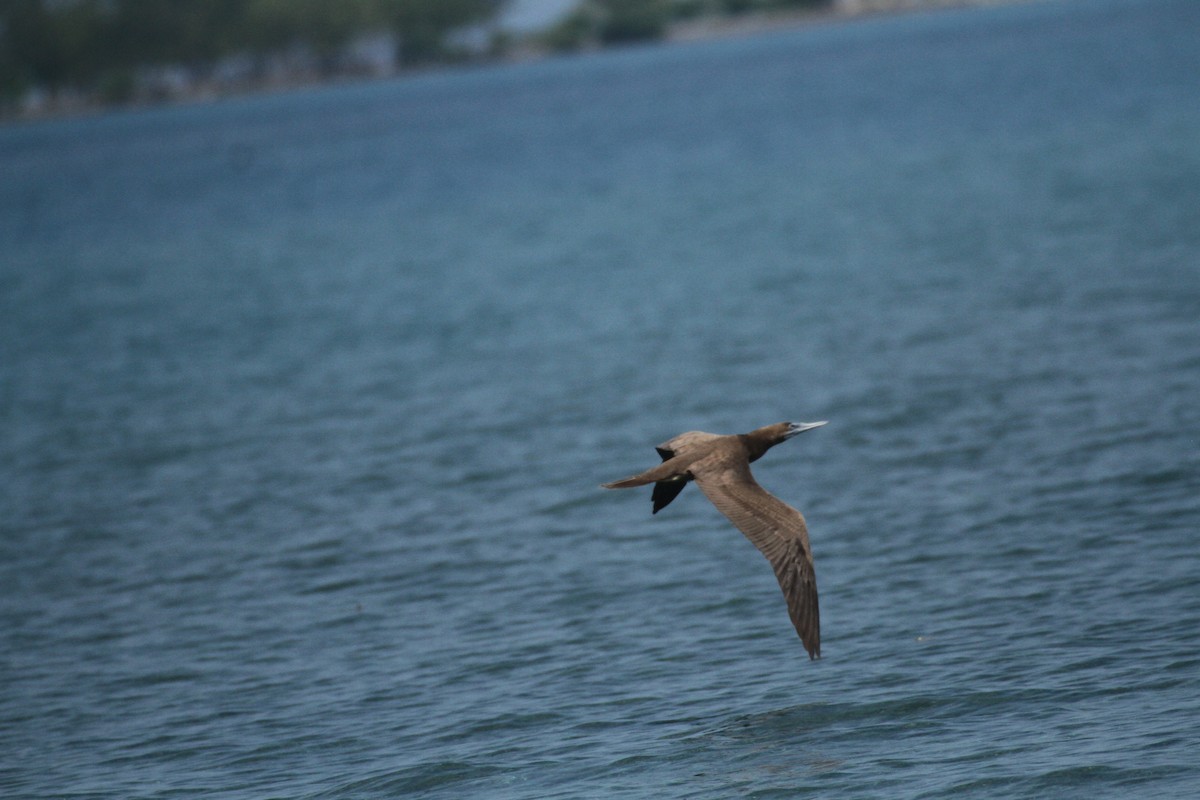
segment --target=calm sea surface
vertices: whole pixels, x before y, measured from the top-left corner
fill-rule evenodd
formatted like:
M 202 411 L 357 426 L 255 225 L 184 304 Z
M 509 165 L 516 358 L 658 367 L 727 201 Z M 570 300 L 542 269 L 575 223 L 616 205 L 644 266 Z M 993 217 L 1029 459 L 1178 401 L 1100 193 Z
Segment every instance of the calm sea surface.
M 569 59 L 86 119 L 9 126 L 0 133 L 0 790 L 4 798 L 1057 798 L 1200 797 L 1200 4 L 1189 0 L 1097 0 L 894 17 L 727 41 L 633 49 Z M 831 419 L 755 465 L 760 482 L 808 515 L 822 596 L 824 659 L 810 663 L 793 632 L 770 567 L 694 488 L 653 518 L 647 492 L 604 492 L 597 485 L 654 464 L 653 445 L 685 429 L 735 432 L 780 420 Z

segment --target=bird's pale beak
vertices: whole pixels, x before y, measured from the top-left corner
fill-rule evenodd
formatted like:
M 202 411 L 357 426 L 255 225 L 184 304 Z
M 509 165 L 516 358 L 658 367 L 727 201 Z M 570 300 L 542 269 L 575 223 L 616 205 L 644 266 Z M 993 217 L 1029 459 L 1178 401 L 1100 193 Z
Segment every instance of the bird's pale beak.
M 790 438 L 800 433 L 826 425 L 829 421 L 818 421 L 816 422 L 794 423 L 789 423 L 789 427 L 784 439 Z

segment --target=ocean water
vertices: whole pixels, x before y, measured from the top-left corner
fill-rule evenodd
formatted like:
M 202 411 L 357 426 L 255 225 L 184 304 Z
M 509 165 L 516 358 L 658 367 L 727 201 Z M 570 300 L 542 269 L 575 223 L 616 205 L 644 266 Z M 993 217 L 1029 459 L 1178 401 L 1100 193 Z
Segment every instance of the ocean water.
M 1082 0 L 880 18 L 721 41 L 628 49 L 573 58 L 0 129 L 0 793 L 6 798 L 389 798 L 1198 797 L 1200 780 L 1200 5 L 1188 0 Z M 655 463 L 653 445 L 685 429 L 736 432 L 781 420 L 830 419 L 755 463 L 759 482 L 808 516 L 821 595 L 824 658 L 810 663 L 792 629 L 769 566 L 693 487 L 653 518 L 647 491 L 605 492 L 598 485 Z

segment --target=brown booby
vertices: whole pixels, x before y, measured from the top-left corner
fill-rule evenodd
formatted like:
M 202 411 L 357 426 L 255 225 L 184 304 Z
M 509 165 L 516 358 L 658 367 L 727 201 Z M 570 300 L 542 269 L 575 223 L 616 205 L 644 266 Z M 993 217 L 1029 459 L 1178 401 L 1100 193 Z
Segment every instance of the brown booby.
M 800 512 L 765 491 L 754 479 L 748 465 L 762 456 L 772 447 L 802 432 L 827 424 L 822 421 L 807 423 L 783 422 L 763 427 L 744 434 L 720 435 L 696 431 L 683 433 L 656 447 L 663 463 L 640 474 L 602 485 L 610 489 L 630 488 L 653 483 L 653 514 L 671 502 L 690 481 L 694 481 L 715 507 L 731 521 L 771 563 L 786 600 L 790 618 L 811 659 L 820 658 L 820 635 L 817 586 L 805 519 Z

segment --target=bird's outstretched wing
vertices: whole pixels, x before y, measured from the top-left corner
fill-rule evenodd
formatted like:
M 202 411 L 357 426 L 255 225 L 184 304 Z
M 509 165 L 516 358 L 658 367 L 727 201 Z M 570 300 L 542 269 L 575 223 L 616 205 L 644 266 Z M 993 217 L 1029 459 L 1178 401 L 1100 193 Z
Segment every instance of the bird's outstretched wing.
M 820 629 L 817 586 L 805 520 L 798 511 L 767 492 L 755 481 L 747 463 L 740 459 L 705 459 L 693 466 L 692 472 L 696 483 L 716 508 L 738 528 L 770 562 L 786 600 L 790 618 L 806 650 L 813 659 L 820 657 Z

